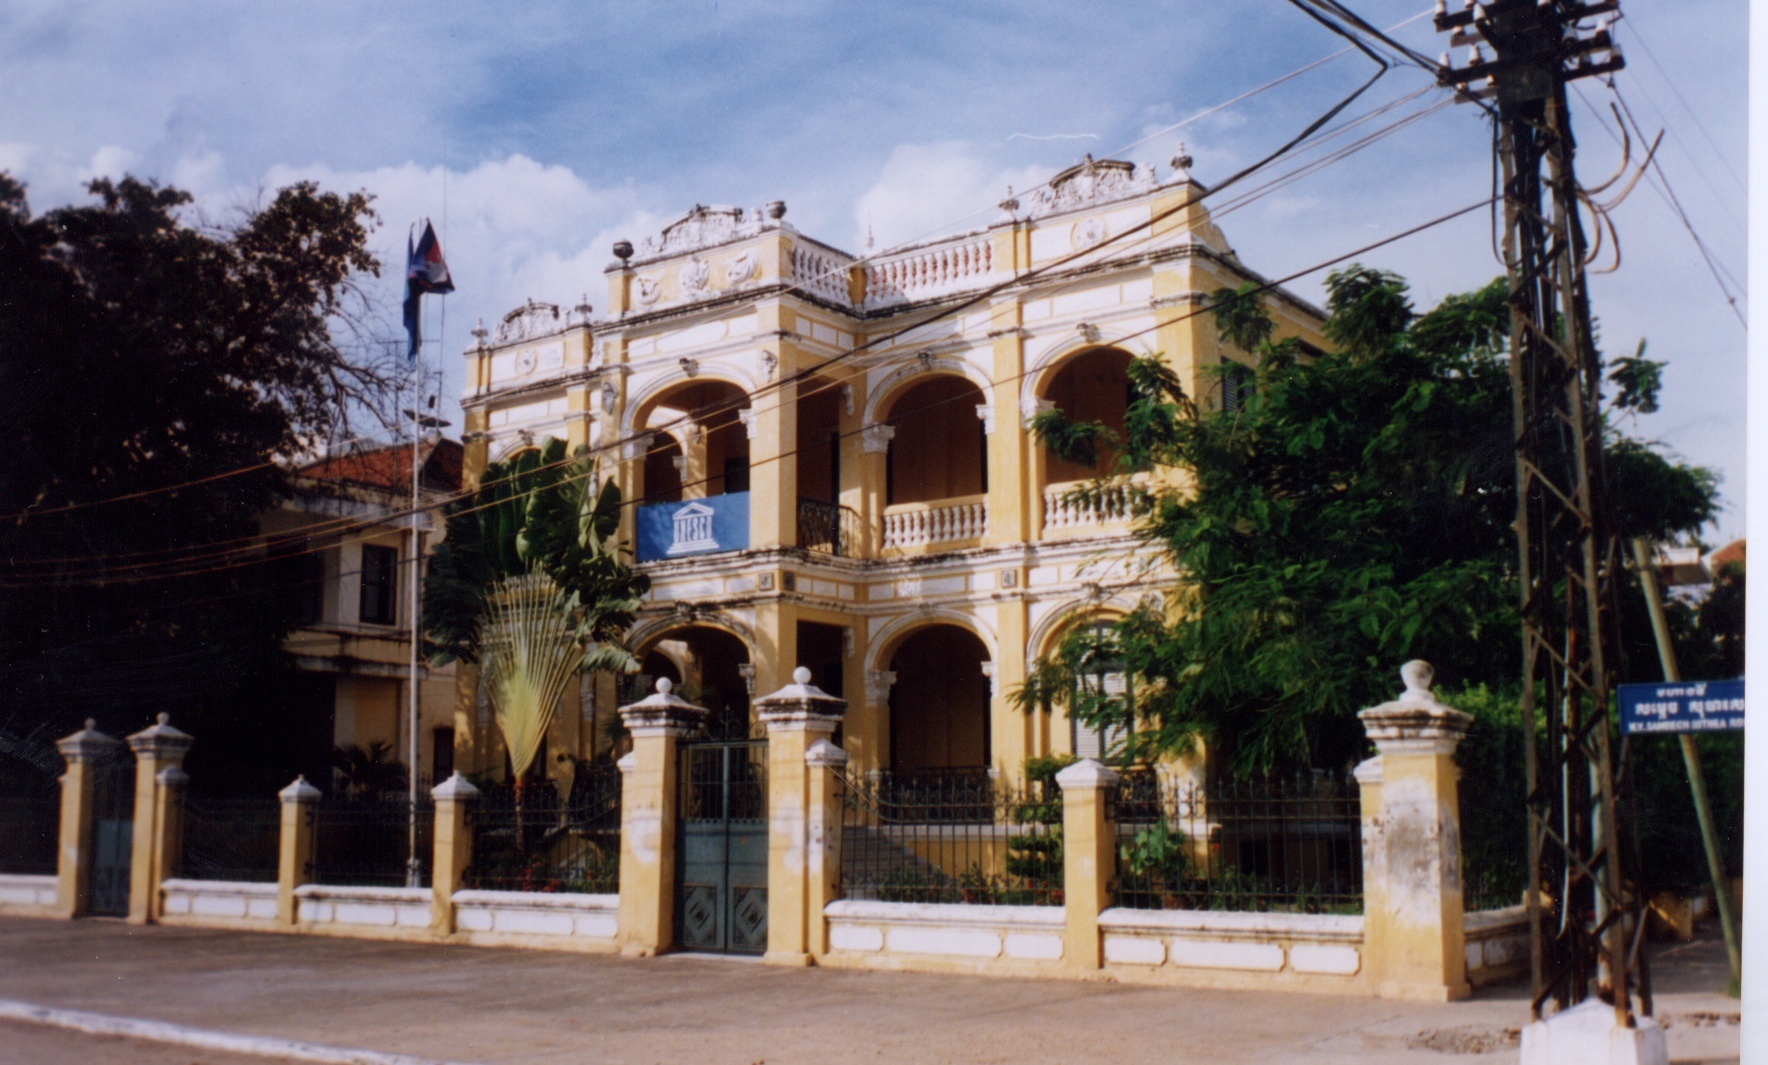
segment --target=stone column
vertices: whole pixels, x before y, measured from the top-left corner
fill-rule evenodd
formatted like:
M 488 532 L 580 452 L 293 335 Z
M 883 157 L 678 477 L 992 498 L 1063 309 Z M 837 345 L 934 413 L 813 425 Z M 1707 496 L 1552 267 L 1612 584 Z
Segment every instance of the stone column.
M 830 760 L 840 750 L 827 741 L 845 714 L 846 702 L 810 684 L 811 670 L 801 666 L 794 670 L 792 683 L 755 701 L 756 716 L 767 728 L 769 848 L 768 877 L 768 946 L 763 960 L 769 964 L 809 965 L 822 938 L 822 909 L 811 910 L 816 898 L 828 899 L 834 887 L 824 879 L 830 872 L 827 861 L 829 792 L 833 786 Z
M 847 753 L 826 738 L 812 743 L 806 754 L 807 790 L 810 805 L 807 814 L 807 905 L 809 951 L 815 960 L 828 953 L 828 925 L 823 916 L 829 903 L 839 897 L 843 816 L 842 775 L 848 763 Z
M 298 911 L 295 895 L 296 888 L 308 882 L 309 868 L 312 858 L 313 834 L 307 823 L 312 807 L 321 798 L 321 792 L 298 775 L 295 781 L 278 793 L 281 804 L 278 877 L 277 918 L 279 924 L 292 927 L 297 923 Z
M 439 936 L 451 935 L 455 930 L 452 897 L 461 884 L 472 855 L 472 829 L 467 823 L 467 811 L 479 795 L 479 790 L 457 771 L 441 784 L 433 787 L 434 817 L 431 932 Z
M 619 866 L 619 940 L 623 954 L 649 957 L 673 946 L 674 896 L 676 884 L 676 838 L 680 764 L 679 741 L 702 726 L 708 712 L 672 694 L 672 681 L 660 677 L 653 695 L 618 710 L 631 736 L 632 750 L 617 763 L 623 772 L 621 848 Z
M 1357 767 L 1364 794 L 1365 911 L 1365 952 L 1383 997 L 1445 1002 L 1470 995 L 1466 973 L 1456 765 L 1452 757 L 1472 718 L 1437 701 L 1429 689 L 1433 673 L 1429 664 L 1414 659 L 1400 670 L 1407 689 L 1399 698 L 1358 714 L 1377 749 L 1377 757 Z M 1371 799 L 1377 812 L 1370 818 Z
M 161 713 L 154 725 L 127 738 L 136 759 L 136 778 L 130 888 L 127 922 L 134 924 L 147 924 L 159 918 L 161 900 L 160 885 L 178 859 L 182 785 L 188 780 L 182 769 L 183 760 L 194 739 L 169 725 L 169 714 Z
M 56 915 L 66 918 L 78 917 L 87 912 L 96 831 L 93 807 L 95 778 L 106 760 L 116 755 L 120 741 L 96 730 L 94 719 L 87 719 L 83 729 L 57 742 L 56 746 L 66 761 L 66 769 L 61 779 L 61 802 L 57 872 Z
M 1110 903 L 1110 882 L 1115 866 L 1115 827 L 1108 816 L 1109 791 L 1117 785 L 1119 773 L 1093 759 L 1083 759 L 1062 770 L 1055 778 L 1063 797 L 1063 838 L 1065 927 L 1064 966 L 1085 972 L 1102 967 L 1102 942 L 1099 930 L 1099 916 Z

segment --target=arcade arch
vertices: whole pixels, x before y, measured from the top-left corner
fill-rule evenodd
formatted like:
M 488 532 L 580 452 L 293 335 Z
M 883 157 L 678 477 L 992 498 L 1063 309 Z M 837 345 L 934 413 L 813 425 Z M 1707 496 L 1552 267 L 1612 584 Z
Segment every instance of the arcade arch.
M 895 430 L 886 457 L 886 504 L 926 502 L 978 495 L 988 491 L 988 460 L 986 427 L 976 411 L 987 402 L 985 394 L 974 382 L 959 374 L 939 373 L 914 380 L 888 401 L 883 421 Z
M 654 434 L 644 460 L 642 498 L 650 502 L 672 502 L 748 491 L 750 451 L 745 415 L 750 406 L 748 393 L 736 384 L 715 378 L 677 382 L 646 399 L 633 420 L 638 432 L 653 429 Z
M 897 644 L 888 661 L 896 677 L 888 701 L 890 767 L 893 772 L 906 773 L 946 770 L 984 770 L 993 762 L 990 728 L 990 680 L 984 668 L 990 661 L 988 649 L 979 636 L 953 623 L 935 623 L 909 631 Z

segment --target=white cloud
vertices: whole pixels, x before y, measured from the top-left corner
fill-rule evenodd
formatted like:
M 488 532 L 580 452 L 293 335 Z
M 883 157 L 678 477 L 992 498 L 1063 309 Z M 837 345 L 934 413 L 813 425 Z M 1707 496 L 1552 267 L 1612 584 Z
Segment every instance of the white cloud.
M 948 141 L 923 144 L 905 144 L 895 147 L 875 183 L 860 197 L 855 210 L 856 247 L 863 247 L 868 228 L 880 249 L 991 223 L 999 214 L 998 203 L 1004 199 L 1009 186 L 1022 191 L 1048 180 L 1050 173 L 1038 167 L 1003 168 L 990 164 L 967 142 Z

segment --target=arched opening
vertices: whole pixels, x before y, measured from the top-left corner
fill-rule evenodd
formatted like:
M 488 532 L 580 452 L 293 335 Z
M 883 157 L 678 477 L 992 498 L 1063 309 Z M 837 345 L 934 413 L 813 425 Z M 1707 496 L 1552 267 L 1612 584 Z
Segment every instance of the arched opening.
M 679 384 L 651 400 L 634 424 L 657 431 L 644 459 L 644 499 L 654 502 L 668 502 L 746 492 L 749 488 L 749 439 L 741 413 L 750 407 L 746 392 L 736 385 L 726 381 L 708 380 Z
M 889 699 L 891 770 L 898 773 L 963 770 L 985 772 L 991 760 L 990 713 L 990 681 L 983 667 L 990 660 L 986 646 L 976 635 L 954 624 L 935 624 L 909 634 L 895 650 L 889 669 L 897 675 Z
M 673 437 L 663 436 L 653 441 L 644 458 L 644 498 L 646 502 L 678 502 L 682 499 L 683 485 L 683 449 Z
M 1099 423 L 1120 437 L 1124 434 L 1126 412 L 1132 398 L 1127 369 L 1131 361 L 1130 354 L 1111 348 L 1095 348 L 1067 360 L 1047 382 L 1041 396 L 1071 421 Z M 1068 461 L 1046 447 L 1044 451 L 1045 485 L 1087 480 L 1114 472 L 1117 452 L 1113 446 L 1100 446 L 1095 462 L 1090 466 Z
M 939 374 L 909 386 L 893 400 L 886 421 L 895 431 L 886 458 L 886 504 L 927 502 L 978 495 L 987 492 L 987 445 L 985 427 L 976 409 L 987 402 L 982 390 L 963 376 Z
M 630 703 L 651 694 L 659 677 L 669 677 L 680 697 L 708 709 L 707 733 L 715 738 L 742 738 L 751 732 L 749 650 L 741 639 L 726 631 L 703 625 L 691 625 L 670 630 L 650 642 L 641 657 L 641 673 L 625 677 L 621 703 Z
M 825 378 L 812 378 L 798 384 L 796 418 L 797 546 L 812 551 L 840 556 L 851 556 L 856 547 L 859 520 L 856 512 L 841 505 L 841 444 L 840 425 L 842 394 L 837 384 Z

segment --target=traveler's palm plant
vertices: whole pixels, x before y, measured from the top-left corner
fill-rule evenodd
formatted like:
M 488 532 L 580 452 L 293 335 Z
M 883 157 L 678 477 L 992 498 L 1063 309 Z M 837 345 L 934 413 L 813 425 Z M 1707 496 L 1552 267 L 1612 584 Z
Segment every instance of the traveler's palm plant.
M 428 652 L 438 664 L 458 660 L 478 665 L 507 748 L 518 797 L 568 683 L 582 671 L 632 672 L 639 664 L 622 641 L 649 586 L 649 578 L 632 572 L 619 557 L 616 542 L 622 496 L 611 480 L 594 493 L 594 462 L 582 452 L 567 462 L 564 442 L 549 437 L 539 449 L 487 467 L 478 493 L 449 507 L 446 538 L 433 555 L 425 588 L 424 613 Z

